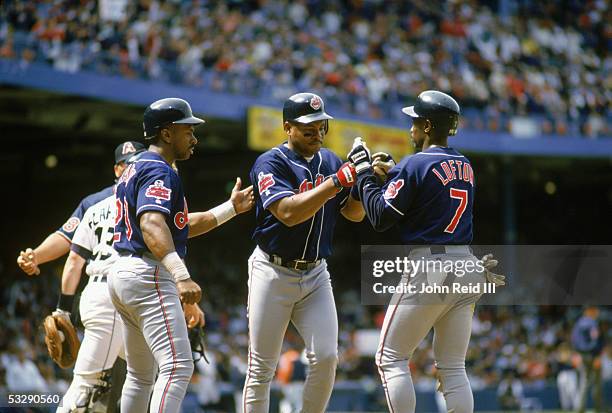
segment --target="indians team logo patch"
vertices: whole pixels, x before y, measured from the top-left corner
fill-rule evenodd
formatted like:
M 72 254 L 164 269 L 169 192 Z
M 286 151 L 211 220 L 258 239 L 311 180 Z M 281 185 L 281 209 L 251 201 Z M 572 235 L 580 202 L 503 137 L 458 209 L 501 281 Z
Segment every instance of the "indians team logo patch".
M 258 177 L 258 185 L 259 193 L 262 194 L 265 192 L 267 196 L 269 193 L 268 189 L 275 185 L 275 181 L 273 176 L 272 173 L 268 174 L 264 174 L 263 172 L 259 172 Z
M 155 198 L 155 202 L 160 205 L 162 200 L 169 201 L 172 190 L 164 186 L 163 180 L 157 180 L 146 189 L 145 196 L 151 198 Z
M 73 233 L 80 223 L 80 219 L 77 217 L 70 217 L 66 222 L 62 227 L 62 228 L 65 232 L 69 233 Z
M 400 179 L 398 180 L 390 183 L 386 190 L 384 194 L 384 199 L 389 200 L 389 199 L 393 199 L 398 195 L 399 191 L 404 185 L 404 179 Z
M 322 101 L 321 100 L 318 96 L 314 96 L 310 101 L 310 105 L 314 110 L 318 110 L 320 109 L 322 105 Z

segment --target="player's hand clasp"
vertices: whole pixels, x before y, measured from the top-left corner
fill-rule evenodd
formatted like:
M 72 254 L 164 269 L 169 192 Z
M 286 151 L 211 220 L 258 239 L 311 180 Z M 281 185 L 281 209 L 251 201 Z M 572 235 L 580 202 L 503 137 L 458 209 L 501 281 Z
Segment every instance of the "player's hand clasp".
M 241 180 L 238 176 L 235 185 L 232 191 L 230 199 L 232 203 L 237 214 L 243 213 L 249 211 L 254 205 L 254 200 L 253 187 L 252 185 L 242 190 L 241 189 Z
M 389 170 L 393 168 L 396 164 L 390 154 L 383 152 L 378 152 L 372 155 L 372 166 L 375 174 L 384 182 L 386 182 Z
M 187 304 L 194 304 L 199 302 L 202 294 L 201 289 L 198 284 L 194 282 L 191 278 L 184 280 L 180 281 L 176 284 L 180 299 L 182 303 Z

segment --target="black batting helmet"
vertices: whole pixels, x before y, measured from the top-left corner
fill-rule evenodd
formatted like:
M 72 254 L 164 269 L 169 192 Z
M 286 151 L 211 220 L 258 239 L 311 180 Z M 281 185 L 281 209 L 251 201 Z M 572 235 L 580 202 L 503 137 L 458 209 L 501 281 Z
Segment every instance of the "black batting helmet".
M 179 98 L 164 98 L 153 103 L 144 111 L 143 126 L 145 139 L 154 138 L 162 127 L 171 124 L 187 124 L 198 125 L 204 123 L 204 120 L 193 116 L 192 110 L 188 102 Z
M 448 136 L 452 136 L 456 134 L 458 125 L 458 117 L 460 114 L 460 108 L 457 102 L 449 95 L 439 91 L 432 90 L 428 90 L 419 94 L 416 105 L 402 108 L 402 112 L 413 118 L 424 118 L 430 120 L 432 127 L 441 131 L 444 130 Z
M 295 122 L 305 124 L 320 120 L 325 120 L 325 130 L 327 133 L 328 127 L 328 120 L 334 118 L 325 112 L 323 99 L 319 96 L 313 93 L 298 93 L 290 97 L 284 102 L 283 111 L 283 123 L 287 121 Z

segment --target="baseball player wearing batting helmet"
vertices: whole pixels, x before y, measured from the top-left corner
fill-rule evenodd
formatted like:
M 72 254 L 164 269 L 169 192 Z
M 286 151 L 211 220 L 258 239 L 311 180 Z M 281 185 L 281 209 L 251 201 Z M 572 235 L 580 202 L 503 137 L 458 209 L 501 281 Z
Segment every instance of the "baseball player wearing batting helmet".
M 472 215 L 474 200 L 474 173 L 469 160 L 447 144 L 448 137 L 456 134 L 460 109 L 456 101 L 445 93 L 429 90 L 420 94 L 415 105 L 401 109 L 414 120 L 411 130 L 412 141 L 420 152 L 405 158 L 389 171 L 387 182 L 380 186 L 375 178 L 368 147 L 358 139 L 348 157 L 355 165 L 358 178 L 357 187 L 369 220 L 376 231 L 384 231 L 394 227 L 398 230 L 403 243 L 424 245 L 410 251 L 410 259 L 429 261 L 473 262 L 476 269 L 476 259 L 468 246 L 472 239 Z M 424 305 L 420 293 L 403 292 L 395 294 L 388 308 L 382 329 L 376 361 L 380 373 L 390 412 L 415 412 L 415 394 L 407 361 L 433 326 L 435 332 L 433 346 L 436 367 L 440 384 L 449 412 L 464 413 L 473 411 L 473 397 L 465 369 L 465 358 L 471 332 L 471 323 L 474 306 L 480 295 L 475 293 L 460 293 L 435 296 Z M 463 282 L 494 280 L 503 285 L 503 278 L 487 271 L 497 263 L 484 259 L 484 270 L 458 278 L 452 273 L 430 273 L 424 271 L 411 278 L 404 276 L 401 283 L 427 282 L 437 277 L 437 283 L 443 284 L 448 276 Z
M 244 413 L 268 412 L 270 384 L 278 362 L 284 336 L 289 322 L 293 323 L 304 341 L 310 366 L 303 392 L 303 412 L 324 412 L 332 391 L 337 363 L 338 321 L 326 259 L 331 255 L 333 230 L 339 213 L 351 221 L 361 221 L 365 215 L 361 203 L 348 194 L 355 181 L 354 169 L 322 146 L 331 116 L 325 112 L 323 99 L 312 93 L 299 93 L 285 100 L 283 111 L 283 125 L 288 141 L 260 155 L 250 171 L 251 182 L 256 186 L 256 226 L 253 237 L 258 245 L 249 259 L 248 306 L 249 339 L 248 368 L 243 395 Z
M 23 251 L 21 251 L 17 259 L 17 264 L 26 274 L 31 276 L 40 274 L 39 265 L 48 262 L 56 260 L 69 252 L 71 242 L 75 232 L 81 221 L 86 210 L 93 205 L 113 194 L 113 184 L 97 192 L 86 197 L 79 203 L 77 207 L 68 219 L 58 230 L 51 234 L 39 245 L 35 249 L 27 248 Z M 127 141 L 117 146 L 115 150 L 115 156 L 114 173 L 116 178 L 119 178 L 126 166 L 126 160 L 135 153 L 145 149 L 142 143 L 134 141 Z
M 194 368 L 185 319 L 181 306 L 199 303 L 202 289 L 192 280 L 184 261 L 187 251 L 187 239 L 204 233 L 222 224 L 239 213 L 248 211 L 253 205 L 252 187 L 241 190 L 239 177 L 228 201 L 206 212 L 189 213 L 180 178 L 172 166 L 175 161 L 190 159 L 198 140 L 194 137 L 194 128 L 205 121 L 194 116 L 188 101 L 176 98 L 166 98 L 152 103 L 145 111 L 143 124 L 145 137 L 150 143 L 149 149 L 125 170 L 117 184 L 115 204 L 114 247 L 120 255 L 111 269 L 108 284 L 111 299 L 123 322 L 123 334 L 128 372 L 122 393 L 121 412 L 145 412 L 150 402 L 150 412 L 178 412 Z

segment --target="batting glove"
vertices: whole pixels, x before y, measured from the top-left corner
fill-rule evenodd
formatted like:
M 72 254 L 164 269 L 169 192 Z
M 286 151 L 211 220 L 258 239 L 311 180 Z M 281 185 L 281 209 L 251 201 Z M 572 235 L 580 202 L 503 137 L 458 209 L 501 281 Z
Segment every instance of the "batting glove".
M 348 162 L 345 162 L 339 169 L 336 174 L 332 175 L 332 179 L 337 189 L 340 190 L 345 187 L 352 187 L 356 182 L 356 172 L 354 167 Z
M 484 274 L 487 281 L 496 285 L 497 286 L 505 286 L 505 276 L 500 274 L 496 274 L 490 271 L 490 270 L 498 265 L 498 261 L 494 258 L 492 254 L 486 254 L 481 260 L 484 268 L 485 274 Z
M 347 157 L 351 163 L 355 166 L 356 174 L 358 175 L 363 172 L 371 169 L 371 157 L 370 152 L 366 144 L 361 137 L 356 137 L 353 144 L 352 148 Z

